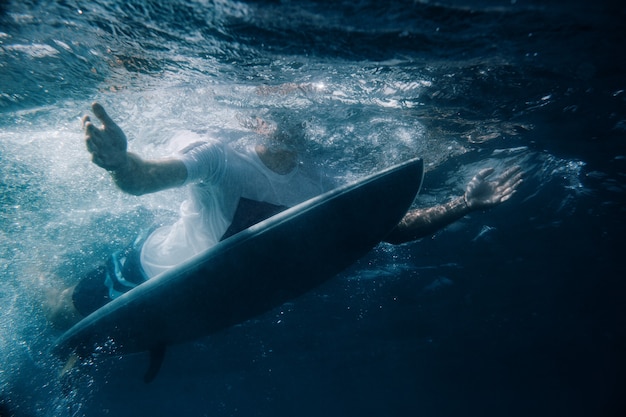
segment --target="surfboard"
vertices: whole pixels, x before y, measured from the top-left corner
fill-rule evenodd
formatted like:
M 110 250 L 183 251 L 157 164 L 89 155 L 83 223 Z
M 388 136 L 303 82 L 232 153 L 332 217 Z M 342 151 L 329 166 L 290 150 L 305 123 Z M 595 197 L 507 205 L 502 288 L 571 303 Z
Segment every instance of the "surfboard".
M 397 224 L 409 208 L 419 191 L 423 176 L 423 163 L 421 159 L 413 159 L 301 203 L 230 237 L 182 264 L 136 287 L 89 315 L 60 336 L 52 350 L 63 359 L 73 353 L 82 357 L 97 352 L 118 355 L 147 351 L 162 359 L 164 346 L 196 340 L 262 314 L 313 289 L 334 276 L 363 256 L 382 240 Z

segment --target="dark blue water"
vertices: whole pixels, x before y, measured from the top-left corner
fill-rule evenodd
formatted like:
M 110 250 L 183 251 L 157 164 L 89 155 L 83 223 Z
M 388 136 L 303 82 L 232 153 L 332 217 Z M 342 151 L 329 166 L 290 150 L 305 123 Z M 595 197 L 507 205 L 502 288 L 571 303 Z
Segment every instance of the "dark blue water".
M 33 416 L 358 416 L 622 416 L 626 410 L 626 291 L 624 257 L 626 170 L 626 8 L 618 1 L 287 1 L 97 1 L 11 1 L 0 3 L 0 415 Z M 399 247 L 383 245 L 327 285 L 266 315 L 220 334 L 169 350 L 160 376 L 149 386 L 141 380 L 149 359 L 142 355 L 82 362 L 66 378 L 57 376 L 63 366 L 47 350 L 59 333 L 46 323 L 41 305 L 48 289 L 69 285 L 110 251 L 124 244 L 146 225 L 173 220 L 183 196 L 177 191 L 138 198 L 120 194 L 106 174 L 92 165 L 82 142 L 80 119 L 94 99 L 103 103 L 129 134 L 131 149 L 147 157 L 167 155 L 177 144 L 170 138 L 183 129 L 206 132 L 243 130 L 246 121 L 257 116 L 304 127 L 307 159 L 343 182 L 417 155 L 429 166 L 423 190 L 415 205 L 428 206 L 461 194 L 466 183 L 480 168 L 522 165 L 526 180 L 512 200 L 486 213 L 475 213 L 430 238 Z

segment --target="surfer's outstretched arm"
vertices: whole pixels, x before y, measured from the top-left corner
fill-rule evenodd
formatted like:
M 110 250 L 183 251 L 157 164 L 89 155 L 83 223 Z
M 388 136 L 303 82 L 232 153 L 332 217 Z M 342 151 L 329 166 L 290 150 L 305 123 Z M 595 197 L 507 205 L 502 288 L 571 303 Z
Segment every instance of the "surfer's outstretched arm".
M 141 195 L 183 185 L 187 177 L 187 171 L 183 162 L 174 158 L 151 161 L 143 159 L 137 155 L 127 152 L 127 140 L 123 131 L 108 115 L 99 103 L 93 103 L 92 111 L 102 124 L 101 128 L 95 127 L 88 116 L 83 117 L 83 124 L 85 131 L 85 138 L 88 151 L 92 154 L 92 161 L 97 165 L 109 171 L 117 186 L 125 192 L 135 195 Z
M 425 209 L 418 209 L 409 211 L 392 232 L 385 240 L 390 243 L 397 244 L 408 242 L 430 235 L 473 211 L 487 209 L 497 205 L 509 199 L 522 181 L 521 167 L 517 166 L 507 170 L 492 182 L 485 179 L 494 172 L 493 168 L 483 169 L 470 181 L 463 196 L 457 198 L 445 204 Z

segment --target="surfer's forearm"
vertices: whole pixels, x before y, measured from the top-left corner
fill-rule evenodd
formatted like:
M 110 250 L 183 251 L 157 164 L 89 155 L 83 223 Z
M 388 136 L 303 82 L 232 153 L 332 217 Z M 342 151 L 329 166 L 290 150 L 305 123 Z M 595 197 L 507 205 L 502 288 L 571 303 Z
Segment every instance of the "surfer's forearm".
M 418 209 L 409 211 L 385 240 L 386 242 L 396 244 L 408 242 L 431 235 L 446 226 L 460 219 L 471 212 L 464 195 L 447 203 L 426 209 Z
M 125 192 L 134 195 L 141 195 L 183 185 L 187 177 L 187 171 L 183 162 L 177 159 L 166 159 L 153 161 L 149 160 L 145 160 L 136 155 L 128 152 L 126 160 L 122 165 L 111 172 L 111 176 L 118 187 Z

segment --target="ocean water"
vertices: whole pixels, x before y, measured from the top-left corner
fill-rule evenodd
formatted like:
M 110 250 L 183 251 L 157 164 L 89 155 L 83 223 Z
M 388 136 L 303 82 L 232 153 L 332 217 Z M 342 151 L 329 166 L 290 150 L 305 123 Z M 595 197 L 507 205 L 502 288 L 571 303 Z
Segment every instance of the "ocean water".
M 626 205 L 626 8 L 618 1 L 461 0 L 457 1 L 322 1 L 144 0 L 44 1 L 0 1 L 0 416 L 64 416 L 622 416 L 626 410 L 626 269 L 623 264 Z M 150 223 L 172 221 L 184 196 L 180 189 L 138 198 L 122 194 L 103 171 L 90 164 L 79 120 L 97 99 L 128 133 L 131 150 L 149 157 L 167 156 L 178 144 L 172 138 L 182 130 L 215 134 L 243 132 L 258 117 L 303 131 L 302 153 L 309 163 L 343 183 L 417 155 L 427 164 L 425 184 L 415 206 L 426 207 L 462 194 L 465 185 L 479 169 L 492 166 L 501 171 L 515 164 L 522 166 L 526 179 L 512 200 L 485 213 L 474 213 L 431 237 L 401 246 L 380 245 L 355 265 L 319 289 L 226 332 L 169 349 L 160 375 L 149 385 L 142 381 L 148 362 L 146 354 L 85 361 L 60 377 L 64 365 L 48 351 L 59 332 L 48 325 L 41 305 L 49 290 L 73 284 L 83 273 Z

